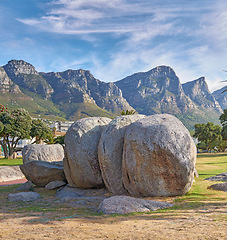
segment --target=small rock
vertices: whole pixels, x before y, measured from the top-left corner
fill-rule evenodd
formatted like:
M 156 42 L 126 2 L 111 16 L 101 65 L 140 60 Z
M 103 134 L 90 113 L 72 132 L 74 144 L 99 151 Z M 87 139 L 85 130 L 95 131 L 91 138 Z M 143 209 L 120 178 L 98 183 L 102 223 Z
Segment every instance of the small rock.
M 52 190 L 66 185 L 67 183 L 64 181 L 52 181 L 48 183 L 45 187 L 47 189 Z
M 168 208 L 173 206 L 174 205 L 169 203 L 156 201 L 142 199 L 130 197 L 128 196 L 114 196 L 104 200 L 100 205 L 98 211 L 98 212 L 102 212 L 105 214 L 111 214 L 115 213 L 122 214 L 126 214 L 132 212 L 145 212 L 154 211 L 159 209 Z
M 14 194 L 10 194 L 8 195 L 8 199 L 10 202 L 23 201 L 32 201 L 36 200 L 40 198 L 40 195 L 38 193 L 34 192 L 21 192 L 19 193 Z
M 207 178 L 204 180 L 217 181 L 227 181 L 227 172 L 226 172 L 219 174 L 215 176 Z
M 34 185 L 33 184 L 31 181 L 28 181 L 18 187 L 17 190 L 18 191 L 25 191 L 32 190 Z
M 78 188 L 70 187 L 67 185 L 61 190 L 57 192 L 56 197 L 61 198 L 84 198 L 88 197 L 92 198 L 97 197 L 104 197 L 108 192 L 105 188 L 99 189 L 82 189 Z
M 225 182 L 223 183 L 215 184 L 208 187 L 209 188 L 216 190 L 218 190 L 222 191 L 227 192 L 227 182 Z

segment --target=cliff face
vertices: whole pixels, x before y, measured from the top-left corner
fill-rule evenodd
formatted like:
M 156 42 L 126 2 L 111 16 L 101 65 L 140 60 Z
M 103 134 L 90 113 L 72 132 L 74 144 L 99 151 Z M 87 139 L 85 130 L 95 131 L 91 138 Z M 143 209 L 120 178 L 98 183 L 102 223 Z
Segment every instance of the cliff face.
M 224 87 L 220 89 L 213 92 L 212 94 L 219 103 L 221 107 L 223 110 L 226 109 L 227 109 L 227 91 L 224 92 L 225 89 L 226 91 L 227 87 Z
M 21 87 L 33 92 L 39 94 L 44 98 L 46 99 L 50 98 L 51 94 L 53 93 L 53 89 L 52 88 L 46 81 L 35 69 L 32 65 L 22 60 L 11 60 L 4 66 L 3 67 L 5 71 L 11 80 L 15 83 Z
M 141 113 L 145 114 L 164 113 L 170 113 L 175 114 L 187 111 L 189 109 L 193 109 L 197 107 L 191 100 L 188 96 L 186 96 L 178 78 L 172 68 L 165 66 L 161 66 L 153 69 L 147 72 L 134 74 L 114 83 L 122 90 L 124 96 L 131 106 L 132 106 Z
M 5 68 L 0 67 L 0 92 L 3 93 L 19 93 L 21 92 L 18 85 L 14 84 L 12 80 L 9 78 L 4 69 Z
M 97 79 L 88 71 L 80 69 L 81 70 L 68 70 L 63 72 L 53 73 L 41 73 L 42 75 L 52 87 L 54 91 L 52 95 L 52 98 L 55 103 L 61 102 L 62 103 L 89 103 L 94 104 L 101 108 L 114 113 L 118 113 L 122 109 L 126 109 L 130 110 L 132 108 L 122 96 L 122 92 L 115 84 L 102 82 Z
M 199 106 L 205 109 L 212 109 L 220 113 L 221 115 L 222 111 L 222 110 L 219 104 L 215 98 L 211 93 L 209 90 L 209 89 L 204 77 L 202 77 L 200 78 L 190 82 L 188 82 L 182 85 L 185 93 L 188 96 Z

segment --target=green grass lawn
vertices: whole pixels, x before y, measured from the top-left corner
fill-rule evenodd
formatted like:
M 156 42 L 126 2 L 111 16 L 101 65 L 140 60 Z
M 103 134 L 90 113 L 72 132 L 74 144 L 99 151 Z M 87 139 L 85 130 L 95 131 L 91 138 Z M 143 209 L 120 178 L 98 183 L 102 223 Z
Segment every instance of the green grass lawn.
M 0 166 L 11 166 L 22 165 L 23 163 L 22 157 L 18 157 L 17 159 L 10 159 L 0 158 Z

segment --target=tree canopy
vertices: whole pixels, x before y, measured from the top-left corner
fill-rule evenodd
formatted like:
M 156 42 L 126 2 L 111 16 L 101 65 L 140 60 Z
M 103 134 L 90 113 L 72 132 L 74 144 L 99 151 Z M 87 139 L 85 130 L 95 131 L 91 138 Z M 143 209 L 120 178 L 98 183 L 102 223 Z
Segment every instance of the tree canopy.
M 0 143 L 2 147 L 4 152 L 5 158 L 11 158 L 15 150 L 19 140 L 25 139 L 36 138 L 36 143 L 40 143 L 41 140 L 49 140 L 53 139 L 51 130 L 49 126 L 40 119 L 32 119 L 28 112 L 24 109 L 17 109 L 10 111 L 2 105 L 0 105 Z
M 211 122 L 207 122 L 209 123 L 197 124 L 195 124 L 195 130 L 194 137 L 195 137 L 201 142 L 199 143 L 204 145 L 206 150 L 211 150 L 215 148 L 213 147 L 221 147 L 222 143 L 222 136 L 221 134 L 222 130 L 221 126 L 215 124 Z
M 8 111 L 8 109 L 1 105 L 0 110 L 0 130 L 1 128 L 0 135 L 1 139 L 0 143 L 2 146 L 5 156 L 6 157 L 11 157 L 15 150 L 17 144 L 20 139 L 23 139 L 30 138 L 31 122 L 31 118 L 29 114 L 26 110 L 22 109 L 17 109 L 12 111 Z
M 32 122 L 30 136 L 33 138 L 35 138 L 35 141 L 32 143 L 41 143 L 41 140 L 46 140 L 50 142 L 53 140 L 53 135 L 51 129 L 45 122 L 40 119 L 36 119 L 32 120 Z
M 222 136 L 225 141 L 227 141 L 227 109 L 225 109 L 224 112 L 220 117 L 221 118 L 219 118 L 222 125 Z

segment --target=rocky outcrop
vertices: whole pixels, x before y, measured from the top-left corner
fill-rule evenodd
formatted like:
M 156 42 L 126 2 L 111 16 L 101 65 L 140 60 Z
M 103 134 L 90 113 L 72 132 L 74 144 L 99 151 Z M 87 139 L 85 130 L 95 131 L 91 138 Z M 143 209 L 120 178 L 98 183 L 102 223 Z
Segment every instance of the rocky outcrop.
M 46 145 L 42 144 L 29 144 L 24 147 L 22 151 L 23 161 L 23 163 L 26 163 L 32 161 L 37 161 L 56 162 L 63 161 L 64 155 L 64 150 L 61 144 L 50 144 Z
M 129 115 L 119 116 L 110 122 L 106 130 L 102 132 L 101 138 L 99 143 L 98 154 L 99 162 L 102 175 L 105 185 L 109 191 L 115 194 L 122 194 L 126 192 L 126 190 L 123 185 L 122 178 L 122 159 L 124 139 L 124 135 L 127 128 L 131 123 L 143 118 L 147 116 L 143 115 L 136 114 L 134 115 Z
M 26 89 L 39 94 L 46 99 L 50 97 L 53 92 L 52 88 L 47 82 L 35 69 L 35 67 L 28 63 L 22 60 L 11 60 L 4 66 L 3 67 L 5 71 L 11 80 L 18 85 Z
M 227 87 L 224 87 L 220 89 L 213 92 L 212 94 L 218 102 L 222 109 L 222 110 L 227 109 L 227 91 L 225 91 L 227 88 Z
M 63 165 L 58 163 L 53 163 L 41 161 L 33 161 L 25 163 L 24 164 L 20 166 L 21 171 L 22 171 L 26 178 L 27 179 L 37 186 L 42 187 L 44 187 L 49 183 L 53 181 L 66 181 L 65 174 L 64 175 Z
M 191 187 L 194 177 L 194 173 L 196 157 L 196 148 L 193 140 L 191 137 L 189 132 L 179 120 L 173 116 L 166 114 L 159 114 L 150 116 L 132 123 L 127 129 L 125 134 L 124 145 L 122 171 L 124 186 L 132 196 L 171 196 L 182 195 L 188 192 Z
M 104 186 L 99 165 L 98 158 L 98 145 L 101 135 L 102 131 L 104 130 L 111 120 L 112 119 L 101 117 L 94 117 L 92 118 L 86 118 L 76 121 L 69 129 L 66 134 L 65 139 L 65 153 L 64 166 L 66 177 L 70 185 L 70 186 L 82 188 L 98 188 Z
M 192 99 L 196 104 L 202 107 L 207 109 L 208 108 L 214 109 L 220 113 L 221 115 L 222 111 L 221 108 L 219 104 L 209 90 L 208 86 L 205 80 L 205 76 L 190 82 L 184 83 L 182 86 L 186 95 Z
M 144 212 L 155 211 L 159 209 L 161 209 L 168 208 L 173 206 L 173 204 L 168 203 L 164 202 L 148 200 L 130 197 L 128 196 L 114 196 L 103 200 L 103 201 L 100 205 L 98 211 L 101 212 L 105 214 L 115 214 L 113 213 L 121 214 L 125 214 L 133 212 Z
M 19 88 L 19 86 L 12 82 L 12 81 L 8 76 L 5 71 L 4 68 L 0 67 L 0 92 L 3 93 L 19 93 L 21 92 Z

